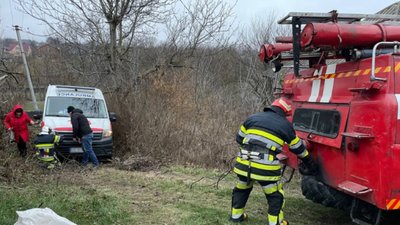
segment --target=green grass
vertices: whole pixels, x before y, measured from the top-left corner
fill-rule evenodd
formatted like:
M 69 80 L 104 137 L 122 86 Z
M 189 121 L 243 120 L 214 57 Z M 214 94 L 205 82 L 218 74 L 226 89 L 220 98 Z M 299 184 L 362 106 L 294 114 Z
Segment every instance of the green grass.
M 13 225 L 17 218 L 15 211 L 20 211 L 41 206 L 50 208 L 56 212 L 56 213 L 80 224 L 97 224 L 101 225 L 116 224 L 129 224 L 129 210 L 124 206 L 128 203 L 122 199 L 103 193 L 99 193 L 95 189 L 72 186 L 63 186 L 55 187 L 55 185 L 32 185 L 27 187 L 15 189 L 8 188 L 6 189 L 0 189 L 0 224 L 6 225 L 8 224 Z
M 186 225 L 231 224 L 228 220 L 231 201 L 231 189 L 235 182 L 235 176 L 231 174 L 219 184 L 219 188 L 215 188 L 215 183 L 220 175 L 221 171 L 177 166 L 164 168 L 159 171 L 141 172 L 134 172 L 118 170 L 108 166 L 93 172 L 82 171 L 72 168 L 65 169 L 60 173 L 46 173 L 42 176 L 35 177 L 36 183 L 29 179 L 24 183 L 12 186 L 0 184 L 0 225 L 14 224 L 17 218 L 15 211 L 38 207 L 49 207 L 59 214 L 80 225 L 101 224 L 118 224 L 122 225 L 143 224 L 179 224 Z M 348 216 L 343 212 L 312 203 L 299 195 L 298 178 L 295 177 L 293 183 L 287 188 L 285 213 L 288 220 L 295 225 L 313 225 L 317 224 L 332 225 L 352 225 Z M 267 204 L 260 187 L 255 187 L 251 195 L 246 208 L 250 218 L 246 224 L 267 224 Z

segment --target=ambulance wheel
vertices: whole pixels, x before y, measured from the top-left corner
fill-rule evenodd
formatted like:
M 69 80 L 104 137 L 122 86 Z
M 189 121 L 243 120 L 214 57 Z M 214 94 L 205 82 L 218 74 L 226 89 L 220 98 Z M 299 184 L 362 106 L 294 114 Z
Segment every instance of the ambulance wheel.
M 105 155 L 107 156 L 102 156 L 98 157 L 98 160 L 104 163 L 111 162 L 112 162 L 113 158 L 112 155 Z

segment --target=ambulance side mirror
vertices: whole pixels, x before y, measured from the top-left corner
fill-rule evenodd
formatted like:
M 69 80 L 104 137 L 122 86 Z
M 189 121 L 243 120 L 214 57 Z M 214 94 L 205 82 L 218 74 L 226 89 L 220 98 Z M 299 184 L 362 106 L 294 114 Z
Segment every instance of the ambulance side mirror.
M 43 116 L 43 112 L 41 111 L 31 111 L 33 112 L 28 112 L 28 116 L 30 114 L 31 117 L 35 120 L 41 120 Z
M 116 122 L 117 118 L 117 116 L 115 112 L 109 112 L 109 118 L 111 122 Z

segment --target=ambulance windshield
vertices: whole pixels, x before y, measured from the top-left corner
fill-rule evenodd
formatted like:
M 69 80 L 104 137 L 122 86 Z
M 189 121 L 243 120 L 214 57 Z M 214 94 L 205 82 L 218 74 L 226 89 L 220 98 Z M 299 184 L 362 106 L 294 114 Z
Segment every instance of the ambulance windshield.
M 74 107 L 82 110 L 84 115 L 88 118 L 107 118 L 107 112 L 104 101 L 100 99 L 86 98 L 82 98 L 60 97 L 48 97 L 45 111 L 45 115 L 48 116 L 65 117 L 69 117 L 69 114 L 67 112 L 67 107 L 70 106 L 74 106 Z

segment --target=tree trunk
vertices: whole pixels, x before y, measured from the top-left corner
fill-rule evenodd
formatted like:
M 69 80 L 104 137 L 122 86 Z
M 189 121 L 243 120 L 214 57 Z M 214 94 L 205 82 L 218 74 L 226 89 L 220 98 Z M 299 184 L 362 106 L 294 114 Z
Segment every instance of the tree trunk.
M 110 61 L 111 73 L 116 72 L 117 70 L 117 47 L 116 49 L 117 41 L 117 25 L 113 23 L 109 23 L 110 29 L 110 47 L 109 52 L 110 50 L 110 56 L 111 60 Z

